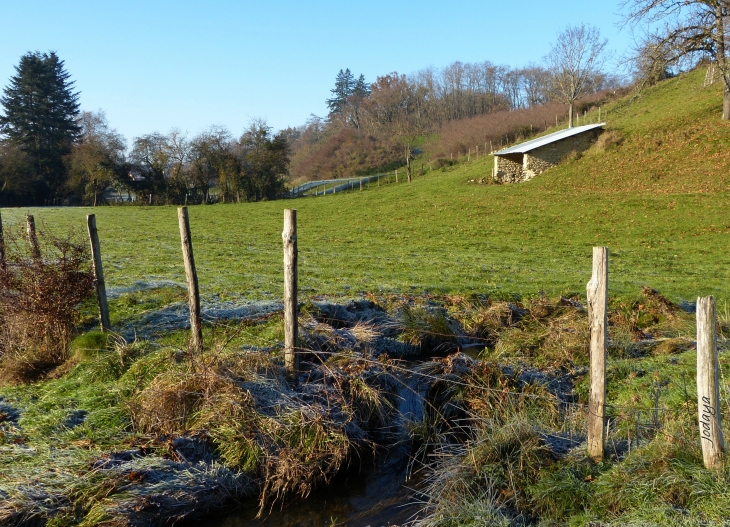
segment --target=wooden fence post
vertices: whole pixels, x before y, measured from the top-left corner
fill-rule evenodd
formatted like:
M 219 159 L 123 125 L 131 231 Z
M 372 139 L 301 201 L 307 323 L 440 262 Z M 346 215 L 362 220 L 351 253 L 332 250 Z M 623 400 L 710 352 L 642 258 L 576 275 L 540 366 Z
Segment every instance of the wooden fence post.
M 201 351 L 203 346 L 200 307 L 200 300 L 198 280 L 194 259 L 187 207 L 180 207 L 178 210 L 179 228 L 180 232 L 183 257 L 184 261 L 189 299 L 191 334 L 191 341 L 190 346 L 193 351 Z
M 717 347 L 716 322 L 716 311 L 715 300 L 713 296 L 698 298 L 696 310 L 697 332 L 697 385 L 699 426 L 704 466 L 708 469 L 716 469 L 721 467 L 725 449 L 721 423 L 719 383 L 719 365 Z
M 37 264 L 41 259 L 41 255 L 35 227 L 34 216 L 32 215 L 26 215 L 26 230 L 32 258 Z
M 608 247 L 593 247 L 593 260 L 592 277 L 587 286 L 587 293 L 590 336 L 590 385 L 588 425 L 588 432 L 587 439 L 589 455 L 595 462 L 603 459 L 606 432 L 605 427 L 605 420 L 606 376 L 605 372 L 607 333 L 608 270 Z
M 103 273 L 102 262 L 98 233 L 94 213 L 87 216 L 87 224 L 91 247 L 92 260 L 99 311 L 101 331 L 109 331 L 111 328 L 107 298 Z
M 395 173 L 395 182 L 398 183 L 398 172 L 396 168 Z
M 298 384 L 299 370 L 298 337 L 298 301 L 297 297 L 298 265 L 297 233 L 296 222 L 296 209 L 284 209 L 284 228 L 282 234 L 284 253 L 284 308 L 285 330 L 285 367 L 287 379 L 296 386 Z

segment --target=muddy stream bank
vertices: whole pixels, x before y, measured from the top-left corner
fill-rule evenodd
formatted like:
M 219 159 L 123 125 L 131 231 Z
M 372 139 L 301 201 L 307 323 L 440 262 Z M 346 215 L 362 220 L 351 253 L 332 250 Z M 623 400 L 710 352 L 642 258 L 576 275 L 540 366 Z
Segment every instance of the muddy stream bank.
M 314 527 L 344 525 L 355 527 L 384 527 L 402 525 L 413 519 L 420 509 L 418 500 L 422 477 L 419 469 L 423 465 L 413 458 L 414 450 L 407 428 L 423 420 L 423 409 L 427 392 L 431 383 L 415 374 L 401 383 L 397 395 L 396 431 L 394 435 L 395 443 L 388 447 L 380 447 L 374 452 L 352 462 L 350 467 L 341 471 L 327 486 L 314 491 L 306 498 L 291 501 L 283 505 L 277 504 L 260 514 L 257 506 L 253 504 L 242 505 L 216 518 L 211 518 L 207 523 L 212 527 Z

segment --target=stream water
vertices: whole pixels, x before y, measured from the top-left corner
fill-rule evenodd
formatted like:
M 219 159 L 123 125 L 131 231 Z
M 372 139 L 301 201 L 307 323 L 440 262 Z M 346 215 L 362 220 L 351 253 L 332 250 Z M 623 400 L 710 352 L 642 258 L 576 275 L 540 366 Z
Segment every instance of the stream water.
M 258 510 L 255 504 L 241 507 L 216 520 L 210 520 L 205 524 L 214 527 L 326 527 L 338 526 L 359 527 L 376 527 L 399 526 L 412 519 L 419 509 L 416 501 L 419 478 L 410 478 L 410 442 L 406 440 L 405 428 L 408 421 L 419 421 L 422 417 L 423 396 L 428 387 L 416 377 L 401 386 L 398 405 L 399 425 L 403 442 L 387 449 L 380 449 L 373 460 L 364 459 L 357 467 L 344 471 L 332 480 L 329 485 L 314 492 L 309 497 L 288 503 L 281 507 L 277 504 L 268 514 L 264 513 L 261 518 L 256 518 Z

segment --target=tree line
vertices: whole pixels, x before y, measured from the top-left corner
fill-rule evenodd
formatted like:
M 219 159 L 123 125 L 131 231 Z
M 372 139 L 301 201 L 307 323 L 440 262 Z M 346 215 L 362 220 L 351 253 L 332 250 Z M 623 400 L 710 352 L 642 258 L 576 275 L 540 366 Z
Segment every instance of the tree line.
M 175 128 L 167 134 L 153 133 L 134 138 L 129 152 L 124 137 L 110 126 L 104 112 L 80 112 L 79 95 L 56 52 L 32 52 L 22 56 L 0 100 L 4 110 L 0 117 L 0 206 L 61 204 L 75 205 L 100 203 L 106 190 L 114 189 L 118 198 L 144 198 L 145 202 L 158 204 L 207 203 L 213 201 L 255 201 L 280 197 L 285 190 L 290 156 L 289 142 L 283 133 L 276 133 L 262 120 L 253 120 L 237 139 L 227 128 L 215 126 L 190 138 Z
M 499 140 L 548 127 L 548 118 L 561 104 L 572 127 L 578 100 L 597 100 L 602 92 L 617 90 L 624 80 L 604 70 L 606 42 L 596 28 L 583 24 L 562 30 L 541 62 L 517 69 L 487 61 L 476 63 L 455 62 L 443 68 L 427 68 L 408 75 L 393 72 L 377 77 L 371 84 L 347 68 L 339 71 L 327 102 L 327 117 L 312 116 L 305 124 L 275 133 L 264 121 L 254 120 L 239 138 L 223 127 L 213 127 L 192 137 L 175 128 L 167 134 L 153 133 L 134 138 L 128 151 L 123 137 L 110 126 L 103 112 L 79 112 L 79 96 L 63 63 L 54 52 L 24 54 L 0 99 L 0 205 L 42 205 L 47 203 L 96 204 L 108 188 L 117 189 L 117 195 L 134 194 L 155 203 L 255 201 L 281 196 L 288 181 L 356 176 L 406 165 L 406 177 L 411 180 L 412 161 L 422 151 L 443 156 L 445 138 L 461 149 L 457 129 L 468 129 L 468 144 L 486 144 L 499 129 Z M 727 38 L 725 29 L 730 11 L 730 0 L 625 0 L 623 24 L 642 33 L 629 60 L 634 68 L 634 83 L 641 88 L 709 58 L 725 87 L 723 118 L 730 119 L 730 64 L 726 58 Z M 510 121 L 517 129 L 505 130 Z

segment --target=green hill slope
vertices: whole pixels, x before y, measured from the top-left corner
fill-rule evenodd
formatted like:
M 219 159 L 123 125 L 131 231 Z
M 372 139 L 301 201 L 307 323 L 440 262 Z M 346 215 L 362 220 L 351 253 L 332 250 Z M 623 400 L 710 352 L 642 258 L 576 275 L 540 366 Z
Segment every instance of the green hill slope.
M 646 284 L 674 297 L 690 298 L 711 293 L 729 299 L 730 167 L 730 123 L 720 121 L 721 86 L 702 87 L 705 71 L 697 71 L 663 83 L 645 92 L 640 98 L 621 100 L 602 110 L 620 144 L 596 148 L 521 185 L 478 185 L 468 181 L 490 176 L 492 164 L 491 156 L 428 173 L 409 184 L 403 182 L 332 196 L 265 203 L 192 207 L 190 212 L 196 255 L 203 293 L 228 292 L 263 298 L 281 297 L 281 246 L 282 210 L 288 206 L 299 210 L 300 282 L 305 296 L 320 294 L 350 295 L 358 291 L 500 292 L 525 294 L 583 292 L 590 275 L 592 245 L 610 246 L 612 292 L 631 293 Z M 174 208 L 108 207 L 96 210 L 110 287 L 127 286 L 142 278 L 184 282 Z M 38 221 L 50 228 L 65 228 L 68 223 L 84 226 L 83 216 L 93 209 L 31 209 Z M 18 221 L 25 210 L 4 211 L 5 222 Z

